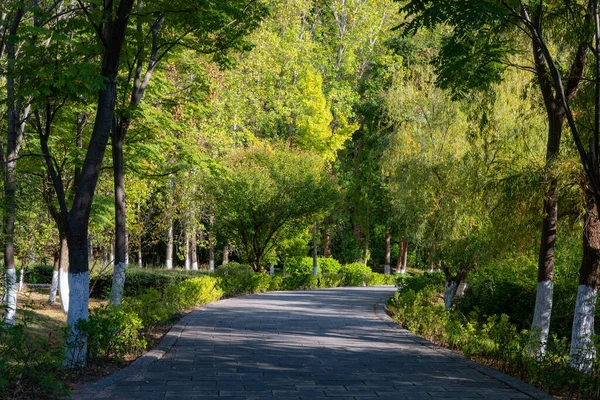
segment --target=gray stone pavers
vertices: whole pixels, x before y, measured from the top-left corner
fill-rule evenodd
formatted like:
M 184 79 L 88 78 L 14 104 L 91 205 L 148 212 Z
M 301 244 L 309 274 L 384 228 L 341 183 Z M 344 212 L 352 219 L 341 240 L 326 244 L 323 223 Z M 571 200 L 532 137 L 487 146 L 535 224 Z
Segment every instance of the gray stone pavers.
M 543 399 L 551 397 L 524 383 L 477 364 L 455 353 L 438 347 L 396 325 L 383 311 L 385 300 L 396 290 L 391 287 L 364 287 L 291 292 L 277 292 L 233 298 L 216 302 L 194 311 L 182 319 L 165 337 L 159 346 L 124 369 L 74 394 L 74 399 L 202 399 L 257 400 L 272 399 L 343 400 L 464 399 Z

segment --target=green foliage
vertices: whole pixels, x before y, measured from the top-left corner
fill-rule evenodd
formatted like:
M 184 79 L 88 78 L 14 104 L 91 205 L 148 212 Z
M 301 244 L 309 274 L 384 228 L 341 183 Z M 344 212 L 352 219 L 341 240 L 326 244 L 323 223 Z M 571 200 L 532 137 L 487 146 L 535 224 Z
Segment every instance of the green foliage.
M 342 278 L 343 286 L 361 286 L 366 285 L 372 275 L 372 271 L 369 267 L 364 264 L 360 263 L 354 263 L 352 264 L 347 264 L 341 267 L 339 273 Z
M 240 264 L 233 262 L 217 267 L 215 273 L 220 279 L 219 285 L 222 289 L 226 296 L 233 296 L 243 294 L 264 292 L 268 290 L 270 285 L 270 279 L 269 275 L 261 273 L 254 273 L 251 267 L 247 265 Z
M 49 284 L 52 282 L 53 270 L 53 266 L 44 264 L 37 264 L 35 265 L 30 265 L 26 266 L 25 271 L 25 276 L 24 278 L 25 282 L 35 284 Z
M 440 279 L 443 274 L 419 274 L 399 278 L 400 288 L 388 302 L 388 307 L 395 319 L 408 329 L 436 343 L 454 349 L 458 349 L 467 356 L 524 380 L 552 394 L 565 396 L 571 398 L 593 398 L 600 387 L 600 375 L 596 372 L 600 362 L 600 356 L 595 359 L 594 373 L 590 374 L 581 373 L 569 367 L 568 363 L 569 349 L 568 338 L 552 334 L 544 357 L 537 359 L 529 354 L 531 336 L 529 332 L 512 322 L 515 315 L 519 316 L 519 311 L 514 312 L 509 301 L 502 301 L 499 306 L 493 306 L 493 301 L 501 299 L 494 292 L 517 284 L 514 279 L 509 277 L 508 282 L 498 283 L 499 275 L 490 274 L 481 286 L 486 285 L 492 298 L 486 299 L 484 295 L 476 296 L 467 292 L 465 300 L 459 300 L 460 306 L 453 310 L 445 311 L 441 299 L 442 288 Z M 491 310 L 500 310 L 501 306 L 513 314 L 486 314 Z M 520 292 L 517 288 L 513 292 L 505 293 L 508 298 L 518 301 L 512 296 Z M 507 278 L 511 275 L 503 271 L 502 276 Z M 563 331 L 570 335 L 569 327 Z M 563 311 L 554 309 L 553 313 Z M 535 301 L 535 292 L 531 300 Z
M 50 336 L 46 338 L 31 335 L 27 333 L 27 323 L 21 323 L 9 328 L 0 324 L 0 398 L 59 398 L 68 394 L 67 388 L 60 378 L 64 372 L 62 365 L 63 353 L 62 338 Z
M 369 286 L 390 285 L 394 285 L 395 283 L 395 279 L 394 275 L 387 275 L 379 273 L 372 273 L 367 280 L 366 283 Z
M 341 267 L 340 262 L 335 259 L 331 257 L 318 257 L 318 264 L 319 268 L 325 276 L 326 275 L 336 274 L 340 271 Z
M 124 296 L 134 296 L 144 292 L 148 289 L 155 289 L 161 293 L 169 286 L 186 280 L 193 276 L 202 276 L 208 273 L 203 271 L 168 270 L 164 269 L 140 269 L 130 265 L 126 270 L 126 279 L 124 289 Z M 90 296 L 97 298 L 107 298 L 112 285 L 112 274 L 106 273 L 91 279 L 91 289 Z
M 139 315 L 130 309 L 123 307 L 106 306 L 95 308 L 90 311 L 88 321 L 81 321 L 79 328 L 87 333 L 88 343 L 88 352 L 90 359 L 95 359 L 102 358 L 107 359 L 112 358 L 118 360 L 123 360 L 125 356 L 131 354 L 136 355 L 145 350 L 147 343 L 140 333 L 143 327 L 143 322 Z
M 287 259 L 285 263 L 285 274 L 295 276 L 307 276 L 313 274 L 313 257 L 292 257 L 294 258 Z M 318 261 L 318 274 L 322 271 L 321 265 Z

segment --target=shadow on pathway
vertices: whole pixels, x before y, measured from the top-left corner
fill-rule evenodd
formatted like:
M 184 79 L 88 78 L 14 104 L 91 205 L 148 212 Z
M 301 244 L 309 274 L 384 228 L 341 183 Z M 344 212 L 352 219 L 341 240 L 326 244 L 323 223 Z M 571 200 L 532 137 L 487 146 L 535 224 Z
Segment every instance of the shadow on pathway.
M 128 367 L 74 394 L 75 399 L 149 399 L 164 398 L 191 399 L 326 399 L 468 399 L 507 399 L 552 398 L 530 386 L 498 372 L 476 364 L 450 351 L 439 348 L 399 327 L 384 314 L 382 306 L 395 289 L 391 287 L 364 287 L 292 292 L 277 292 L 233 298 L 216 302 L 194 311 L 182 319 L 165 337 L 158 348 L 148 353 Z

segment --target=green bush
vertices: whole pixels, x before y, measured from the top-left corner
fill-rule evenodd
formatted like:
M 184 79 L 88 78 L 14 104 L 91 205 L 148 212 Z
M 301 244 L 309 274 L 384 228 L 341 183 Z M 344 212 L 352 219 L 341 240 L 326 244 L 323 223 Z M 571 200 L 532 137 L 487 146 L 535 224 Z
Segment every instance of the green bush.
M 366 283 L 369 286 L 388 285 L 394 285 L 395 283 L 395 276 L 390 274 L 391 275 L 387 275 L 379 273 L 372 273 L 369 277 Z
M 329 275 L 333 274 L 337 274 L 341 268 L 341 264 L 335 259 L 330 257 L 326 258 L 322 257 L 318 257 L 318 265 L 323 275 L 329 274 Z M 311 268 L 312 266 L 312 261 L 311 263 Z M 311 269 L 311 274 L 312 272 L 312 267 Z
M 220 278 L 220 286 L 226 296 L 232 296 L 249 293 L 254 293 L 255 286 L 258 283 L 255 277 L 255 274 L 250 266 L 239 264 L 231 261 L 230 263 L 217 267 L 214 274 Z
M 155 289 L 147 289 L 146 291 L 135 296 L 129 297 L 125 297 L 123 301 L 123 307 L 126 311 L 134 313 L 141 319 L 144 329 L 149 330 L 156 326 L 157 324 L 168 321 L 170 317 L 178 311 L 177 303 L 172 297 L 164 296 L 163 293 Z
M 270 280 L 268 290 L 271 291 L 279 291 L 283 289 L 283 279 L 284 279 L 282 275 L 273 275 Z
M 51 284 L 53 275 L 53 266 L 44 264 L 38 264 L 25 267 L 25 272 L 24 281 L 28 283 L 35 284 Z
M 580 373 L 568 366 L 569 347 L 567 338 L 559 338 L 554 334 L 549 340 L 545 356 L 539 360 L 529 355 L 531 337 L 527 330 L 519 330 L 506 314 L 485 316 L 478 313 L 476 309 L 466 315 L 457 310 L 444 311 L 444 307 L 440 302 L 440 292 L 439 283 L 431 283 L 434 279 L 430 277 L 414 278 L 408 278 L 408 284 L 398 290 L 388 303 L 388 307 L 394 318 L 408 329 L 432 341 L 450 348 L 459 349 L 468 357 L 474 357 L 481 362 L 525 380 L 552 394 L 560 394 L 567 398 L 596 398 L 600 385 L 600 377 L 598 373 L 600 365 L 600 357 L 596 357 L 592 374 Z M 422 286 L 420 292 L 409 287 L 412 281 L 412 286 Z
M 186 280 L 192 277 L 203 276 L 209 274 L 205 271 L 193 271 L 176 269 L 172 270 L 160 269 L 140 269 L 130 265 L 126 270 L 126 279 L 124 289 L 124 296 L 134 296 L 144 292 L 148 289 L 154 289 L 162 292 L 169 286 Z M 112 273 L 107 273 L 91 279 L 91 289 L 90 296 L 96 298 L 107 298 L 110 292 L 112 285 Z
M 343 284 L 345 286 L 363 286 L 368 282 L 372 272 L 371 268 L 361 263 L 355 263 L 351 264 L 347 264 L 341 267 L 339 274 L 341 275 Z
M 64 341 L 59 336 L 43 338 L 26 334 L 26 325 L 21 322 L 12 327 L 6 327 L 0 324 L 0 398 L 60 398 L 68 394 L 68 390 L 60 378 L 65 373 L 62 365 Z
M 305 290 L 314 289 L 319 287 L 319 283 L 318 276 L 308 275 L 291 275 L 283 278 L 282 287 L 285 290 Z
M 88 343 L 88 355 L 90 359 L 102 358 L 106 359 L 113 358 L 119 360 L 123 360 L 127 354 L 138 354 L 146 348 L 147 343 L 140 333 L 143 327 L 142 319 L 134 312 L 124 307 L 105 306 L 107 307 L 100 307 L 90 310 L 89 321 L 82 321 L 79 327 L 87 333 Z
M 201 276 L 203 277 L 192 278 L 171 286 L 166 289 L 164 298 L 171 300 L 172 304 L 176 304 L 176 308 L 180 310 L 203 305 L 219 299 L 223 296 L 223 291 L 219 285 L 220 279 L 208 276 Z
M 309 276 L 313 274 L 313 257 L 293 257 L 286 260 L 285 265 L 285 269 L 284 271 L 286 276 Z M 321 269 L 318 265 L 318 272 L 321 273 Z

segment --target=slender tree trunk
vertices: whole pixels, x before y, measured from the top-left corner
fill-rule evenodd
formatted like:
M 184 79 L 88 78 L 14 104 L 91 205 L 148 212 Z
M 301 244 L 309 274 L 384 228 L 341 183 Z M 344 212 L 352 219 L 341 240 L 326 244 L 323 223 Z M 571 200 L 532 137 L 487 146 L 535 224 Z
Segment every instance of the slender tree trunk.
M 122 301 L 125 279 L 125 272 L 127 265 L 127 247 L 126 214 L 125 185 L 124 176 L 123 151 L 123 141 L 124 137 L 123 130 L 127 130 L 123 126 L 114 124 L 111 137 L 113 162 L 114 184 L 115 228 L 115 252 L 113 276 L 112 287 L 110 297 L 110 304 L 115 305 L 120 305 Z
M 544 210 L 542 223 L 541 242 L 538 263 L 538 279 L 534 315 L 532 325 L 532 343 L 530 352 L 538 357 L 542 357 L 545 353 L 547 340 L 549 332 L 552 309 L 554 281 L 555 247 L 557 229 L 558 209 L 557 180 L 552 177 L 543 205 Z M 558 156 L 563 119 L 562 115 L 556 115 L 549 113 L 549 126 L 546 158 L 548 166 Z
M 585 194 L 586 210 L 583 231 L 583 256 L 581 265 L 578 291 L 573 323 L 569 363 L 571 367 L 587 373 L 591 373 L 596 355 L 596 350 L 593 339 L 594 333 L 594 319 L 598 288 L 598 270 L 600 266 L 600 223 L 597 209 L 593 194 L 590 190 L 586 189 Z
M 405 275 L 407 269 L 408 251 L 408 238 L 404 237 L 403 237 L 401 241 L 401 247 L 400 245 L 401 251 L 401 269 L 402 270 L 398 271 Z
M 390 229 L 386 229 L 385 240 L 385 245 L 384 266 L 384 273 L 388 276 L 391 272 L 391 236 L 389 230 Z
M 140 239 L 140 243 L 138 249 L 138 266 L 140 269 L 143 268 L 142 250 L 141 237 Z
M 191 266 L 190 257 L 190 236 L 186 228 L 185 239 L 185 268 L 186 270 L 190 270 Z
M 229 260 L 229 247 L 227 244 L 223 249 L 222 261 L 222 265 L 224 265 L 228 264 Z
M 331 220 L 329 217 L 325 218 L 323 224 L 323 228 L 322 245 L 323 251 L 322 256 L 326 258 L 331 257 Z
M 88 260 L 89 266 L 93 266 L 94 264 L 94 253 L 93 240 L 93 236 L 90 232 L 90 234 L 88 234 L 88 242 L 87 240 L 88 246 L 87 250 L 88 254 Z
M 209 219 L 209 227 L 210 229 L 208 233 L 209 249 L 209 270 L 210 272 L 214 272 L 215 266 L 215 249 L 214 226 L 214 216 L 211 215 Z
M 313 227 L 313 275 L 318 275 L 318 265 L 317 236 L 317 223 L 315 220 Z
M 190 253 L 191 269 L 194 270 L 198 270 L 197 248 L 196 234 L 195 230 L 192 230 L 190 237 Z
M 56 295 L 58 290 L 59 278 L 59 251 L 57 251 L 54 257 L 53 264 L 53 273 L 48 302 L 50 304 L 54 304 L 56 301 Z
M 167 231 L 167 235 L 166 258 L 166 269 L 170 270 L 171 269 L 173 268 L 173 222 L 171 218 L 169 221 L 169 226 Z
M 15 200 L 16 194 L 17 160 L 24 132 L 24 125 L 29 113 L 29 106 L 24 106 L 17 97 L 17 84 L 15 78 L 16 49 L 14 40 L 7 40 L 5 44 L 7 53 L 7 72 L 6 81 L 7 103 L 7 137 L 6 154 L 2 154 L 4 167 L 4 257 L 6 294 L 4 308 L 4 325 L 11 326 L 15 324 L 17 305 L 17 281 L 14 257 L 14 235 L 16 204 Z M 16 35 L 25 11 L 23 7 L 16 10 L 8 29 L 10 35 Z
M 66 237 L 63 233 L 60 238 L 59 272 L 59 292 L 62 310 L 64 314 L 68 314 L 69 306 L 69 257 L 68 246 Z
M 19 293 L 22 292 L 24 284 L 24 277 L 26 264 L 23 261 L 21 265 L 20 276 L 19 280 L 18 291 Z

